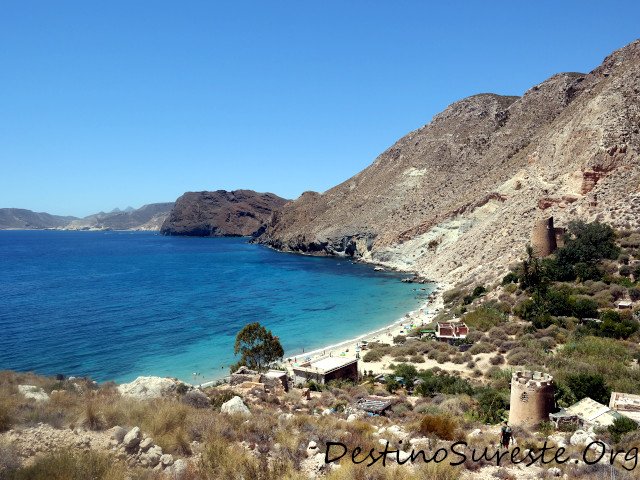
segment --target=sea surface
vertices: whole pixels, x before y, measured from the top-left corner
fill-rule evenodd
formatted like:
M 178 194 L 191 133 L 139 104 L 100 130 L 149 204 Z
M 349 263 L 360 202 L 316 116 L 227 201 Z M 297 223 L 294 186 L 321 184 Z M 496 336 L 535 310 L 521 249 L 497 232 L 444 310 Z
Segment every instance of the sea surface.
M 374 271 L 370 265 L 354 264 L 347 259 L 321 258 L 282 253 L 250 243 L 244 238 L 208 238 L 164 237 L 155 233 L 118 232 L 0 231 L 0 369 L 83 376 L 102 381 L 128 382 L 140 375 L 174 376 L 190 382 L 219 378 L 228 374 L 228 366 L 238 360 L 232 352 L 236 333 L 247 323 L 258 321 L 278 335 L 287 355 L 295 355 L 351 338 L 391 323 L 424 302 L 430 290 L 421 285 L 402 283 L 398 274 Z

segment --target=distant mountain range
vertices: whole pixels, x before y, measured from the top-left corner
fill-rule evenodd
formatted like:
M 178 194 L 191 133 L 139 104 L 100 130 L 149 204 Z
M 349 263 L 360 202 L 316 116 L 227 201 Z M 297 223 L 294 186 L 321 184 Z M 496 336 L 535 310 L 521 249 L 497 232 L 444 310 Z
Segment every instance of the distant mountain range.
M 34 230 L 45 229 L 80 230 L 158 230 L 169 214 L 174 204 L 173 202 L 147 204 L 137 210 L 130 207 L 123 211 L 116 209 L 108 213 L 102 212 L 82 218 L 70 216 L 59 216 L 46 213 L 38 213 L 27 209 L 9 208 L 0 208 L 0 230 L 15 229 L 30 229 Z
M 155 203 L 136 209 L 129 207 L 125 210 L 115 209 L 107 213 L 101 212 L 81 218 L 70 216 L 58 216 L 45 213 L 37 213 L 27 209 L 5 208 L 0 209 L 0 230 L 15 229 L 102 230 L 121 230 L 160 231 L 164 235 L 193 236 L 257 236 L 263 231 L 275 210 L 281 207 L 288 201 L 271 193 L 260 193 L 250 190 L 242 190 L 230 191 L 219 190 L 217 191 L 187 192 L 175 202 Z
M 17 208 L 0 208 L 0 229 L 41 229 L 60 228 L 68 225 L 71 221 L 78 220 L 77 217 L 52 215 L 44 212 L 34 212 L 30 210 Z

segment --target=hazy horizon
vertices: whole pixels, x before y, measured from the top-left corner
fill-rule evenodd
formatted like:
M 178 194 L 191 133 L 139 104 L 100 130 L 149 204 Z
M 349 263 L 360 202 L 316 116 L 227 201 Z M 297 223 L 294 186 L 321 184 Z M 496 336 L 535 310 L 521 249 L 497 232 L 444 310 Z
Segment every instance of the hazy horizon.
M 505 2 L 429 5 L 422 2 L 376 5 L 364 1 L 316 4 L 247 2 L 240 4 L 197 2 L 179 6 L 165 1 L 146 5 L 120 1 L 99 5 L 80 2 L 8 2 L 3 3 L 0 16 L 2 116 L 0 120 L 0 206 L 81 217 L 102 211 L 174 200 L 186 191 L 250 189 L 296 199 L 304 190 L 325 191 L 359 172 L 403 135 L 425 124 L 452 102 L 483 91 L 516 96 L 558 72 L 592 70 L 610 53 L 636 39 L 640 3 L 612 1 L 603 9 L 584 8 L 583 3 L 542 1 L 526 11 L 521 3 Z

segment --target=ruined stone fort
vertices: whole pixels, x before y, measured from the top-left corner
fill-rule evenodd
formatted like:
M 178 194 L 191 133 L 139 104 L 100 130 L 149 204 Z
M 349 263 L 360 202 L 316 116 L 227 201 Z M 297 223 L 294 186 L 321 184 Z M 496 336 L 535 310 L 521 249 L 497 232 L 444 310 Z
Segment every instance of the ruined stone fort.
M 553 411 L 555 403 L 554 396 L 555 388 L 552 375 L 540 372 L 523 370 L 514 372 L 512 376 L 511 387 L 509 419 L 509 423 L 515 426 L 532 426 L 544 421 L 549 421 L 549 414 Z

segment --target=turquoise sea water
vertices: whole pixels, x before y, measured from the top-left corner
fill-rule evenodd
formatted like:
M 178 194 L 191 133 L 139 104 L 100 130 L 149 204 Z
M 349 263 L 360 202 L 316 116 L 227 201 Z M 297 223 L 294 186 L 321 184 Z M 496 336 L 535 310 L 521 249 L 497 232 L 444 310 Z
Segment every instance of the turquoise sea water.
M 0 368 L 49 374 L 87 375 L 99 381 L 129 381 L 140 375 L 174 376 L 193 382 L 192 372 L 199 372 L 204 379 L 218 378 L 228 373 L 228 365 L 234 362 L 233 345 L 236 333 L 248 322 L 259 321 L 279 336 L 287 354 L 297 354 L 354 337 L 393 322 L 422 303 L 429 292 L 401 282 L 397 274 L 374 272 L 371 266 L 352 263 L 346 259 L 308 257 L 276 252 L 264 247 L 250 244 L 243 238 L 197 238 L 165 237 L 152 233 L 106 232 L 0 231 Z

